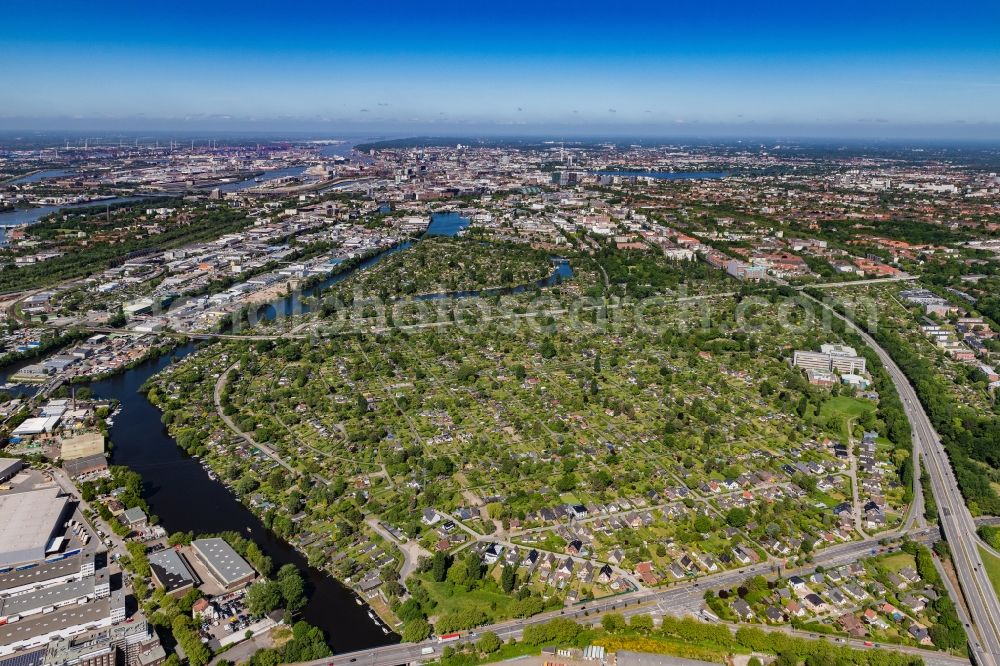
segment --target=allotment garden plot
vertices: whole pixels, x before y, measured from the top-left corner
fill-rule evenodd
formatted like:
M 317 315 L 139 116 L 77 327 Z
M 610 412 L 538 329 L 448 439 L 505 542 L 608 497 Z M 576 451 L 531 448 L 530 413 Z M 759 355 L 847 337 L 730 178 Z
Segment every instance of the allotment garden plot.
M 891 448 L 871 443 L 874 482 L 851 471 L 851 446 L 861 444 L 858 416 L 869 411 L 877 434 L 876 402 L 816 389 L 786 362 L 791 349 L 813 344 L 814 333 L 787 332 L 775 324 L 775 312 L 765 307 L 755 312 L 752 332 L 732 331 L 735 300 L 722 296 L 698 311 L 714 325 L 690 329 L 690 313 L 668 303 L 645 313 L 649 332 L 602 330 L 587 317 L 554 319 L 546 329 L 484 326 L 472 333 L 458 327 L 324 341 L 319 348 L 289 341 L 262 352 L 268 361 L 230 378 L 228 403 L 237 419 L 285 457 L 328 478 L 349 478 L 365 489 L 363 508 L 391 528 L 414 537 L 426 551 L 460 549 L 495 538 L 514 548 L 561 556 L 559 562 L 539 558 L 537 577 L 571 557 L 613 567 L 606 583 L 653 585 L 776 557 L 791 560 L 824 546 L 856 538 L 852 483 L 865 483 L 860 497 L 877 496 L 884 522 L 869 527 L 874 534 L 899 524 L 903 492 L 896 480 Z

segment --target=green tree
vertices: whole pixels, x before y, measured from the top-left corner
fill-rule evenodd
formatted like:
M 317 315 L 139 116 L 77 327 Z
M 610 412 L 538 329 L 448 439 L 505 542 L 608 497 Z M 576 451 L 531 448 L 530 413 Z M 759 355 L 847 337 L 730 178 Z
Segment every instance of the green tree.
M 748 521 L 748 513 L 745 509 L 738 507 L 734 507 L 727 512 L 726 521 L 730 526 L 739 528 L 747 526 Z
M 441 551 L 436 551 L 432 558 L 430 572 L 432 580 L 436 582 L 442 582 L 445 580 L 448 570 L 448 557 L 446 553 Z
M 281 595 L 284 601 L 284 606 L 289 612 L 296 613 L 306 605 L 307 599 L 305 592 L 305 583 L 299 571 L 294 565 L 286 564 L 278 571 L 278 583 L 280 587 Z
M 431 627 L 425 619 L 421 618 L 415 618 L 405 623 L 401 635 L 403 642 L 419 642 L 429 638 L 431 631 Z
M 425 619 L 426 617 L 419 603 L 415 598 L 411 596 L 397 608 L 395 612 L 398 618 L 405 623 L 411 620 L 418 619 Z
M 245 598 L 247 607 L 251 614 L 258 617 L 262 616 L 280 607 L 282 600 L 282 591 L 280 586 L 277 582 L 271 581 L 262 581 L 250 586 L 247 590 Z
M 194 628 L 192 618 L 186 615 L 177 615 L 172 622 L 171 627 L 173 635 L 183 650 L 191 666 L 203 666 L 209 662 L 212 656 L 211 652 L 205 644 L 201 642 L 200 636 Z
M 500 649 L 502 642 L 496 633 L 488 631 L 482 634 L 477 644 L 477 648 L 482 652 L 486 654 L 490 654 Z
M 126 547 L 128 552 L 132 567 L 136 574 L 143 577 L 149 577 L 151 573 L 145 545 L 138 542 L 127 542 Z
M 652 616 L 645 614 L 637 614 L 639 615 L 632 616 L 629 621 L 629 627 L 634 630 L 644 633 L 652 631 L 654 625 Z
M 624 618 L 621 613 L 612 612 L 605 614 L 602 618 L 601 623 L 604 630 L 613 633 L 621 631 L 627 626 Z
M 508 564 L 503 567 L 501 574 L 501 581 L 500 579 L 501 587 L 505 593 L 510 593 L 513 589 L 516 582 L 516 571 L 514 567 Z
M 561 492 L 568 492 L 574 489 L 577 484 L 577 478 L 573 472 L 567 472 L 556 481 L 556 488 Z

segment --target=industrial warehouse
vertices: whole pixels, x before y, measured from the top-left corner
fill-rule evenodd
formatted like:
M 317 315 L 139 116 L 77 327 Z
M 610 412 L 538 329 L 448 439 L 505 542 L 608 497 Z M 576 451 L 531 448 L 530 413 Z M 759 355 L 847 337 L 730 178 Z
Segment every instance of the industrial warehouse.
M 2 460 L 0 470 L 11 482 L 0 495 L 0 661 L 7 663 L 6 656 L 22 664 L 62 666 L 85 663 L 95 666 L 117 666 L 119 655 L 125 655 L 127 664 L 135 664 L 146 658 L 145 666 L 154 666 L 164 658 L 158 639 L 144 622 L 126 626 L 126 594 L 124 588 L 112 589 L 112 572 L 106 564 L 107 555 L 97 550 L 101 545 L 76 509 L 75 500 L 53 484 L 51 476 L 23 468 L 20 461 Z
M 0 567 L 15 566 L 44 559 L 47 547 L 60 530 L 68 509 L 68 497 L 64 496 L 57 487 L 0 496 Z

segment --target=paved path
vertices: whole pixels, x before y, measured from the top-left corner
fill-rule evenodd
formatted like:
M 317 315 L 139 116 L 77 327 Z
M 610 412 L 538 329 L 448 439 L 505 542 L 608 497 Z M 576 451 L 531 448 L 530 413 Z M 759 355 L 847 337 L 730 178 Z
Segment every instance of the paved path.
M 845 287 L 859 286 L 906 281 L 913 281 L 918 279 L 918 276 L 906 275 L 887 278 L 878 278 L 865 280 L 819 283 L 808 285 L 809 288 L 827 289 Z M 800 290 L 805 288 L 803 285 L 795 289 Z
M 232 371 L 238 368 L 239 362 L 232 365 L 221 374 L 214 388 L 214 402 L 216 410 L 219 416 L 229 429 L 253 447 L 257 448 L 292 474 L 296 476 L 300 475 L 298 471 L 290 465 L 275 451 L 269 446 L 259 443 L 248 434 L 242 431 L 229 416 L 225 414 L 221 401 L 221 396 L 229 376 Z
M 404 582 L 418 569 L 420 557 L 430 557 L 432 554 L 415 541 L 411 540 L 403 542 L 398 539 L 381 524 L 375 516 L 369 516 L 364 520 L 368 526 L 384 538 L 395 545 L 402 552 L 404 559 L 400 574 L 400 581 Z
M 847 419 L 848 450 L 850 463 L 848 474 L 852 489 L 853 514 L 855 529 L 863 538 L 868 538 L 868 534 L 863 530 L 862 505 L 860 501 L 858 476 L 857 471 L 857 459 L 854 453 L 856 443 L 853 436 L 853 431 L 854 419 Z

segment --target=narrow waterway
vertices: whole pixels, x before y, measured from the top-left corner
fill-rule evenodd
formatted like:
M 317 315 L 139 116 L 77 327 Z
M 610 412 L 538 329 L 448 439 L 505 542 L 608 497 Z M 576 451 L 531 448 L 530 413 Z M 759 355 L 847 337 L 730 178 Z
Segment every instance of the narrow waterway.
M 33 224 L 50 213 L 81 208 L 111 206 L 151 199 L 183 196 L 183 193 L 168 194 L 160 193 L 150 193 L 150 194 L 109 198 L 72 204 L 39 206 L 30 208 L 17 208 L 0 213 L 0 226 L 17 226 Z M 255 178 L 218 184 L 200 189 L 208 190 L 217 187 L 224 193 L 240 191 L 274 179 L 289 176 L 299 176 L 308 168 L 304 166 L 296 166 L 265 171 L 259 176 L 260 182 Z M 44 178 L 72 172 L 59 170 L 53 170 L 28 176 L 23 182 L 35 182 Z M 0 228 L 0 245 L 5 242 L 5 231 Z
M 304 556 L 264 527 L 260 520 L 221 483 L 210 479 L 200 463 L 181 450 L 161 422 L 161 412 L 149 402 L 140 390 L 144 383 L 167 366 L 196 350 L 194 343 L 178 347 L 170 354 L 144 363 L 119 375 L 89 384 L 96 397 L 119 400 L 123 408 L 110 430 L 112 464 L 127 466 L 140 474 L 144 482 L 144 498 L 167 532 L 189 531 L 200 533 L 236 531 L 253 540 L 274 562 L 276 568 L 290 562 L 304 572 L 310 587 L 310 601 L 303 613 L 304 619 L 323 630 L 335 652 L 346 652 L 397 642 L 396 634 L 385 634 L 367 614 L 367 608 L 357 604 L 355 594 L 330 575 L 309 566 Z M 322 288 L 343 280 L 358 270 L 363 270 L 392 254 L 410 247 L 410 243 L 404 243 L 368 259 L 355 268 L 338 274 L 320 284 Z M 266 318 L 307 310 L 294 296 L 267 307 Z M 436 232 L 452 235 L 469 222 L 446 216 L 444 228 L 434 227 Z
M 207 186 L 201 189 L 218 189 L 223 193 L 236 192 L 253 187 L 265 182 L 285 177 L 297 177 L 303 174 L 308 167 L 306 166 L 297 166 L 270 170 L 265 172 L 258 177 L 245 179 L 240 181 L 236 181 Z
M 32 224 L 49 214 L 64 210 L 70 210 L 84 208 L 100 208 L 122 204 L 164 198 L 171 195 L 152 193 L 153 194 L 122 197 L 117 197 L 70 204 L 41 206 L 32 208 L 21 208 L 0 212 L 0 224 L 4 227 L 13 227 Z M 6 242 L 5 230 L 0 227 L 0 245 Z
M 200 463 L 181 450 L 161 422 L 161 412 L 149 402 L 140 390 L 146 380 L 197 349 L 193 342 L 174 349 L 170 354 L 143 363 L 119 375 L 89 384 L 96 397 L 119 400 L 122 409 L 110 430 L 112 464 L 127 466 L 142 475 L 144 482 L 144 498 L 167 532 L 191 531 L 197 533 L 236 531 L 253 540 L 273 559 L 276 568 L 290 562 L 304 572 L 311 589 L 310 601 L 303 614 L 307 621 L 323 630 L 335 652 L 348 652 L 396 642 L 399 638 L 393 634 L 386 635 L 368 616 L 366 607 L 357 604 L 355 594 L 331 576 L 308 565 L 304 556 L 264 527 L 260 520 L 221 483 L 210 479 Z M 427 235 L 454 235 L 469 224 L 469 220 L 455 213 L 433 215 Z M 406 242 L 368 259 L 354 268 L 331 277 L 319 285 L 321 289 L 344 280 L 356 271 L 371 267 L 384 258 L 412 246 Z M 261 314 L 267 318 L 308 311 L 308 307 L 291 295 L 268 307 Z M 514 293 L 535 286 L 550 286 L 573 273 L 567 262 L 556 258 L 554 273 L 534 285 L 506 288 L 503 292 Z M 450 298 L 492 294 L 493 290 L 427 295 L 424 298 Z M 0 374 L 4 379 L 21 363 Z
M 365 608 L 356 604 L 354 593 L 330 576 L 308 565 L 304 556 L 264 527 L 260 520 L 221 483 L 210 479 L 200 463 L 182 451 L 161 423 L 161 412 L 149 402 L 140 390 L 144 382 L 175 360 L 182 358 L 195 350 L 193 343 L 176 348 L 170 355 L 149 361 L 125 373 L 90 385 L 97 397 L 118 399 L 123 410 L 115 419 L 109 435 L 113 445 L 111 463 L 129 467 L 142 475 L 144 482 L 144 496 L 163 527 L 170 532 L 191 531 L 198 533 L 236 531 L 258 544 L 273 560 L 276 568 L 291 562 L 302 571 L 311 589 L 310 601 L 303 613 L 305 619 L 325 632 L 332 647 L 338 653 L 396 642 L 396 636 L 384 634 L 366 614 Z
M 6 182 L 10 186 L 23 184 L 36 183 L 49 178 L 61 178 L 73 174 L 75 170 L 69 169 L 46 169 L 28 175 L 22 176 Z

